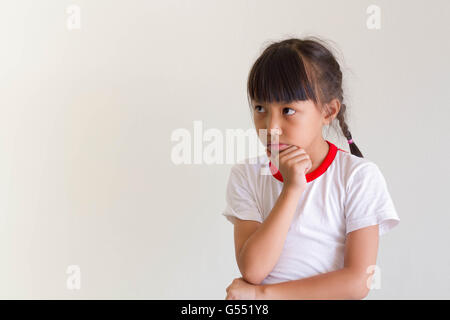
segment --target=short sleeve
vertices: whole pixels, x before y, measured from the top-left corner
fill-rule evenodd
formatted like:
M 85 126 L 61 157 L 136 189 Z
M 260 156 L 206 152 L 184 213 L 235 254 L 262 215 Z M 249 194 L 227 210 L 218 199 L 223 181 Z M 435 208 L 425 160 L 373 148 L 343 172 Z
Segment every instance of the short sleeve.
M 347 188 L 345 204 L 346 234 L 358 229 L 378 224 L 379 226 L 379 236 L 384 234 L 399 224 L 400 220 L 388 190 L 385 179 L 377 165 L 372 162 L 367 162 L 355 170 L 349 178 Z
M 257 204 L 255 195 L 250 186 L 250 182 L 244 173 L 245 171 L 244 164 L 235 164 L 231 169 L 226 189 L 226 205 L 225 209 L 222 213 L 227 219 L 229 221 L 234 224 L 236 217 L 243 220 L 253 220 L 262 223 L 263 219 Z

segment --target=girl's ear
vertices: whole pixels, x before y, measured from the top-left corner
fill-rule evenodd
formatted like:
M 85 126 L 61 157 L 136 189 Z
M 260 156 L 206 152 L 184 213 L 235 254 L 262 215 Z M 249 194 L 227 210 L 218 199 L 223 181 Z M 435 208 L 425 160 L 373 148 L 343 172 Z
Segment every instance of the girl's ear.
M 325 114 L 323 120 L 323 124 L 326 125 L 330 125 L 332 122 L 334 118 L 336 118 L 340 110 L 341 104 L 338 99 L 333 99 L 332 101 L 324 105 L 324 112 Z

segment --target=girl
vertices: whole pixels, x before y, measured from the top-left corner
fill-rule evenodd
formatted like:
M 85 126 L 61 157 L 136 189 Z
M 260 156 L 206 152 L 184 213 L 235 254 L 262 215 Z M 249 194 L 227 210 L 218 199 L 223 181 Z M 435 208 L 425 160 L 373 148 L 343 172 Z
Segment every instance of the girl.
M 364 158 L 353 140 L 346 121 L 346 106 L 343 100 L 342 75 L 339 65 L 326 43 L 316 37 L 310 37 L 303 39 L 288 39 L 270 44 L 253 65 L 249 74 L 247 88 L 254 124 L 260 138 L 267 147 L 267 154 L 235 164 L 231 169 L 226 192 L 226 208 L 222 214 L 234 225 L 235 260 L 243 277 L 235 279 L 226 289 L 226 299 L 362 299 L 369 293 L 372 275 L 375 269 L 379 237 L 397 225 L 400 220 L 388 191 L 384 177 L 375 163 Z M 343 150 L 321 136 L 323 127 L 333 124 L 334 118 L 338 121 L 343 134 L 347 138 L 351 153 Z M 263 174 L 267 161 L 270 169 L 269 174 Z

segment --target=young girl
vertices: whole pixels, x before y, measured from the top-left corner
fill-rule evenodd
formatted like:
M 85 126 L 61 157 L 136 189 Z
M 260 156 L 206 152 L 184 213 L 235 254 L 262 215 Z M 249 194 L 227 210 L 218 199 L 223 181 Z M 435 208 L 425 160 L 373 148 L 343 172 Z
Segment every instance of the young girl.
M 234 237 L 236 260 L 242 275 L 228 286 L 226 299 L 362 299 L 368 294 L 375 269 L 379 237 L 397 225 L 400 221 L 383 176 L 376 164 L 364 158 L 353 140 L 346 121 L 346 106 L 343 100 L 342 75 L 339 64 L 325 42 L 315 37 L 302 39 L 290 39 L 270 44 L 252 66 L 248 79 L 248 95 L 255 126 L 260 138 L 267 147 L 267 154 L 235 164 L 231 169 L 226 192 L 227 207 L 222 214 L 234 225 Z M 343 134 L 347 138 L 351 153 L 343 150 L 322 137 L 323 126 L 332 125 L 334 118 L 338 121 Z M 270 169 L 269 174 L 263 174 L 267 161 Z

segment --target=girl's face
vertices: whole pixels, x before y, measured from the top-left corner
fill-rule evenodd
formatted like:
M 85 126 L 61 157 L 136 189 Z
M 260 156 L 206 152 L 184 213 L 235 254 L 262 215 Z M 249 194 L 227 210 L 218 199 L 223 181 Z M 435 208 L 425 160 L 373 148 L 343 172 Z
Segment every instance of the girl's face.
M 260 130 L 267 129 L 267 144 L 271 143 L 271 139 L 275 143 L 291 145 L 295 145 L 301 148 L 308 150 L 317 139 L 322 137 L 322 126 L 327 123 L 324 112 L 320 113 L 312 100 L 298 101 L 286 104 L 280 103 L 258 103 L 253 101 L 252 105 L 253 111 L 253 117 L 256 129 L 260 139 L 264 142 L 264 136 Z M 280 146 L 280 151 L 288 146 Z M 278 131 L 271 131 L 273 129 Z

